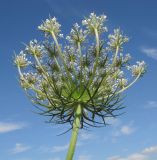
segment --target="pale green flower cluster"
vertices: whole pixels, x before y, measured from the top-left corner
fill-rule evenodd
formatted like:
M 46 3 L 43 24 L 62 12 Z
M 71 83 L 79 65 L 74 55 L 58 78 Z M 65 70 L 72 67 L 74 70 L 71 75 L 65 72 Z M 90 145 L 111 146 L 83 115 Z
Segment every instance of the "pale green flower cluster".
M 20 80 L 20 83 L 23 88 L 27 89 L 31 88 L 31 85 L 34 85 L 37 81 L 38 80 L 37 77 L 37 73 L 23 73 L 23 75 Z
M 26 46 L 25 51 L 29 54 L 39 57 L 41 57 L 44 52 L 44 46 L 37 43 L 39 42 L 35 39 L 35 40 L 30 41 L 29 45 Z
M 115 29 L 111 35 L 109 33 L 107 42 L 102 39 L 103 35 L 107 34 L 106 20 L 106 16 L 103 15 L 98 16 L 92 12 L 89 17 L 82 21 L 82 29 L 77 23 L 73 25 L 72 29 L 69 35 L 66 36 L 65 43 L 59 43 L 60 29 L 60 24 L 58 23 L 56 18 L 49 18 L 37 28 L 45 33 L 47 41 L 39 42 L 36 40 L 31 41 L 21 53 L 16 56 L 14 61 L 18 68 L 20 76 L 20 83 L 30 97 L 32 102 L 44 108 L 44 114 L 53 117 L 50 119 L 56 123 L 67 123 L 74 124 L 76 105 L 81 105 L 81 126 L 83 127 L 87 125 L 97 126 L 99 124 L 105 124 L 105 118 L 115 116 L 114 112 L 120 109 L 119 102 L 121 98 L 121 93 L 131 86 L 145 73 L 146 65 L 144 61 L 139 62 L 135 65 L 130 65 L 131 55 L 123 53 L 123 45 L 128 41 L 128 37 L 122 34 L 121 29 Z M 53 41 L 47 39 L 47 35 L 52 37 Z M 98 118 L 101 122 L 97 123 Z
M 42 31 L 47 35 L 51 35 L 52 33 L 52 32 L 57 36 L 58 36 L 61 30 L 60 29 L 61 25 L 58 23 L 56 18 L 54 17 L 55 18 L 50 18 L 45 20 L 45 22 L 43 22 L 39 27 L 38 25 L 38 29 Z M 61 34 L 60 36 L 62 36 Z
M 96 29 L 98 33 L 99 31 L 99 34 L 103 32 L 106 32 L 107 31 L 107 27 L 105 26 L 104 25 L 105 21 L 106 22 L 107 17 L 106 15 L 96 16 L 96 15 L 95 13 L 91 13 L 89 17 L 82 21 L 82 25 L 86 26 L 86 27 L 89 32 L 90 33 L 94 34 Z
M 118 49 L 122 49 L 122 45 L 130 40 L 129 39 L 128 37 L 123 35 L 120 30 L 121 29 L 114 29 L 114 33 L 113 34 L 109 34 L 108 39 L 109 37 L 109 43 L 108 41 L 109 48 L 113 50 L 113 51 L 117 49 L 118 47 Z
M 84 42 L 86 38 L 87 34 L 87 33 L 86 29 L 84 32 L 81 28 L 80 30 L 80 26 L 76 23 L 72 26 L 74 27 L 71 29 L 70 35 L 65 38 L 71 43 L 73 43 L 77 45 L 77 43 L 81 43 L 80 44 Z
M 22 51 L 18 54 L 20 55 L 17 55 L 14 61 L 15 64 L 20 67 L 23 68 L 27 67 L 30 63 L 31 65 L 31 61 L 28 61 L 27 57 L 26 59 L 26 54 Z
M 140 74 L 142 76 L 146 71 L 146 63 L 144 61 L 138 62 L 140 61 L 135 62 L 138 64 L 131 66 L 126 67 L 132 72 L 132 75 L 136 77 Z

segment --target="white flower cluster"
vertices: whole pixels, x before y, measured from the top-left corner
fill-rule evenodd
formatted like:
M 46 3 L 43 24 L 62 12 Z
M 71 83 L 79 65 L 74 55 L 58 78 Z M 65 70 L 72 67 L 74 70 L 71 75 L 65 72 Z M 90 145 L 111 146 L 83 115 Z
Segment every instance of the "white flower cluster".
M 131 60 L 131 56 L 128 52 L 123 59 L 124 64 L 125 63 L 126 63 L 130 62 L 128 61 Z
M 115 57 L 116 60 L 114 62 L 114 66 L 117 67 L 121 66 L 121 65 L 125 66 L 123 65 L 127 65 L 131 58 L 131 55 L 130 54 L 126 54 L 124 57 L 123 53 L 119 53 L 121 54 L 117 55 L 116 59 Z M 114 54 L 112 58 L 111 60 L 115 59 L 114 58 Z
M 122 88 L 126 87 L 128 83 L 127 79 L 123 78 L 121 79 L 119 79 L 119 84 L 120 88 Z
M 69 35 L 61 43 L 57 40 L 63 36 L 60 32 L 60 25 L 55 18 L 51 18 L 42 23 L 38 28 L 44 32 L 45 32 L 46 36 L 52 36 L 52 40 L 46 37 L 46 41 L 40 43 L 36 40 L 30 41 L 25 50 L 20 52 L 19 56 L 16 56 L 14 61 L 18 68 L 20 79 L 20 83 L 23 89 L 27 90 L 27 94 L 35 105 L 44 106 L 42 115 L 47 115 L 52 116 L 50 122 L 61 123 L 70 123 L 71 125 L 74 120 L 76 108 L 75 109 L 76 104 L 80 104 L 82 109 L 88 111 L 87 116 L 83 111 L 80 125 L 97 124 L 99 117 L 105 125 L 105 118 L 107 117 L 118 116 L 112 112 L 114 112 L 122 108 L 120 105 L 121 97 L 121 93 L 133 85 L 146 71 L 146 65 L 144 61 L 139 62 L 135 65 L 130 64 L 131 55 L 123 53 L 123 44 L 129 41 L 127 37 L 121 33 L 120 29 L 115 29 L 113 33 L 108 36 L 107 43 L 104 39 L 107 29 L 105 25 L 106 19 L 106 15 L 97 16 L 92 12 L 89 17 L 81 22 L 85 27 L 83 30 L 77 23 L 73 26 Z M 31 62 L 27 60 L 27 56 L 31 61 Z M 70 42 L 68 45 L 66 39 Z M 131 73 L 133 77 L 131 79 Z
M 22 87 L 27 89 L 31 87 L 31 85 L 33 85 L 38 81 L 37 77 L 37 73 L 31 73 L 33 72 L 29 73 L 23 73 L 23 77 L 21 77 L 20 82 Z
M 87 34 L 87 31 L 82 31 L 84 30 L 80 29 L 80 27 L 76 22 L 71 30 L 70 35 L 65 38 L 69 41 L 69 42 L 73 44 L 77 44 L 79 41 L 80 44 L 84 42 L 86 38 Z
M 122 49 L 122 44 L 128 42 L 129 40 L 129 38 L 127 36 L 123 35 L 119 28 L 118 29 L 114 29 L 114 33 L 113 34 L 109 34 L 108 39 L 109 37 L 109 42 L 106 44 L 108 44 L 110 49 L 112 50 L 116 50 L 118 46 L 119 49 Z
M 55 17 L 53 18 L 46 19 L 45 23 L 44 21 L 39 27 L 38 25 L 38 29 L 43 31 L 43 33 L 44 31 L 46 35 L 50 35 L 52 31 L 56 36 L 58 36 L 60 32 L 60 27 L 62 26 L 58 23 L 56 18 Z M 64 36 L 62 35 L 60 34 L 60 36 Z
M 43 45 L 39 45 L 37 40 L 36 39 L 31 41 L 30 40 L 29 45 L 27 45 L 25 50 L 26 50 L 28 54 L 34 55 L 38 57 L 41 57 L 44 52 L 44 46 Z
M 132 75 L 136 77 L 136 76 L 140 75 L 141 76 L 145 73 L 146 69 L 146 63 L 144 61 L 138 62 L 140 61 L 135 62 L 138 64 L 131 66 L 126 67 L 128 68 L 128 71 L 129 69 L 132 73 Z
M 30 63 L 31 65 L 31 61 L 28 61 L 27 57 L 26 59 L 26 53 L 25 55 L 24 51 L 22 51 L 18 54 L 20 55 L 15 56 L 15 58 L 14 63 L 18 66 L 22 68 L 23 68 L 29 65 Z
M 106 15 L 96 16 L 96 15 L 95 13 L 91 13 L 89 17 L 89 18 L 86 19 L 82 21 L 82 25 L 85 25 L 87 29 L 89 32 L 89 33 L 93 33 L 96 31 L 94 31 L 96 28 L 99 34 L 103 32 L 106 32 L 107 31 L 107 27 L 104 26 L 104 24 L 106 20 L 107 16 Z

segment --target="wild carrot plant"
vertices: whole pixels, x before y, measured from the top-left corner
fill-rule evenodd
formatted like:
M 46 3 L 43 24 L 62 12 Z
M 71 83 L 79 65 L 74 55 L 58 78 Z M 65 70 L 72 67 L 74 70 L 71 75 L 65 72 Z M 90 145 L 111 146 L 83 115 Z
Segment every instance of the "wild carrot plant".
M 121 106 L 122 92 L 132 86 L 145 72 L 146 66 L 144 61 L 138 62 L 134 65 L 130 64 L 131 55 L 127 53 L 124 53 L 123 46 L 129 41 L 128 37 L 124 35 L 120 29 L 114 29 L 113 33 L 109 34 L 106 25 L 107 16 L 103 15 L 98 16 L 92 12 L 87 19 L 86 17 L 82 22 L 82 29 L 77 23 L 73 25 L 69 35 L 64 38 L 64 37 L 60 30 L 61 26 L 55 17 L 47 19 L 37 28 L 45 34 L 45 40 L 41 42 L 32 39 L 25 49 L 15 56 L 14 62 L 18 68 L 20 85 L 25 91 L 30 100 L 40 109 L 42 115 L 48 116 L 50 117 L 49 122 L 60 124 L 69 123 L 71 126 L 72 134 L 67 155 L 66 160 L 72 160 L 74 153 L 79 129 L 85 128 L 89 126 L 95 127 L 103 125 L 106 125 L 106 119 L 109 117 L 115 117 L 119 115 L 118 111 L 125 107 Z

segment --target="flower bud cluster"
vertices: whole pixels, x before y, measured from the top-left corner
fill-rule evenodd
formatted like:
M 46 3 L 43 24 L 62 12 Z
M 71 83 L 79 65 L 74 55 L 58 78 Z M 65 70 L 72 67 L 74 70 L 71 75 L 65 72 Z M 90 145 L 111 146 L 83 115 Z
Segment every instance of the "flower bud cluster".
M 122 49 L 122 45 L 130 40 L 129 39 L 127 36 L 123 35 L 121 31 L 119 30 L 121 29 L 114 29 L 114 33 L 113 34 L 109 34 L 108 39 L 109 37 L 109 42 L 106 44 L 108 44 L 110 49 L 114 51 L 118 48 L 118 49 Z
M 25 55 L 24 51 L 22 51 L 18 54 L 20 55 L 15 56 L 15 58 L 14 63 L 19 67 L 23 68 L 29 65 L 30 63 L 31 65 L 31 61 L 28 61 L 27 57 L 26 59 L 26 53 Z
M 37 74 L 35 73 L 23 73 L 23 75 L 20 79 L 20 83 L 22 87 L 26 89 L 31 88 L 31 85 L 33 85 L 37 82 L 38 78 L 37 80 Z
M 95 28 L 97 30 L 99 34 L 103 32 L 106 32 L 107 31 L 107 27 L 104 26 L 104 24 L 106 21 L 107 16 L 106 15 L 96 16 L 96 15 L 95 13 L 91 13 L 89 17 L 82 21 L 82 25 L 86 26 L 86 27 L 88 31 L 88 32 L 93 34 L 95 32 Z
M 122 66 L 127 65 L 131 58 L 130 54 L 123 55 L 123 53 L 119 53 L 121 54 L 117 55 L 116 59 L 115 57 L 114 65 L 115 67 L 119 67 Z M 112 57 L 112 59 L 113 59 L 113 58 Z
M 44 32 L 47 36 L 51 35 L 52 31 L 56 36 L 58 36 L 60 32 L 60 27 L 62 26 L 58 23 L 56 18 L 55 17 L 53 18 L 46 19 L 45 23 L 44 21 L 39 27 L 38 25 L 38 29 Z M 62 37 L 64 35 L 61 34 L 60 36 Z
M 146 71 L 146 63 L 144 61 L 138 62 L 140 61 L 135 62 L 138 64 L 131 66 L 126 67 L 132 72 L 132 75 L 136 77 L 140 75 L 141 77 Z
M 30 40 L 29 45 L 27 45 L 25 49 L 27 53 L 33 55 L 34 56 L 41 57 L 44 52 L 44 46 L 43 45 L 39 45 L 37 40 L 36 39 L 31 41 Z
M 126 87 L 128 83 L 127 79 L 123 78 L 119 80 L 119 84 L 120 88 L 122 88 Z
M 74 44 L 78 45 L 76 44 L 78 43 L 82 44 L 85 40 L 87 35 L 87 31 L 85 30 L 84 32 L 81 28 L 80 30 L 80 26 L 76 23 L 72 26 L 74 27 L 71 29 L 70 35 L 65 38 L 71 43 Z

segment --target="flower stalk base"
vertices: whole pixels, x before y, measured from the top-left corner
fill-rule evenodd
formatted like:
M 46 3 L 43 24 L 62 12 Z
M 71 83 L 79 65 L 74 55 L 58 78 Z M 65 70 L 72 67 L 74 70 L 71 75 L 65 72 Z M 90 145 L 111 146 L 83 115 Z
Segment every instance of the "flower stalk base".
M 77 140 L 79 128 L 80 128 L 80 123 L 81 115 L 82 111 L 80 103 L 77 107 L 75 115 L 75 118 L 73 124 L 72 134 L 69 147 L 67 155 L 66 160 L 72 160 L 73 158 L 73 157 L 75 150 Z

